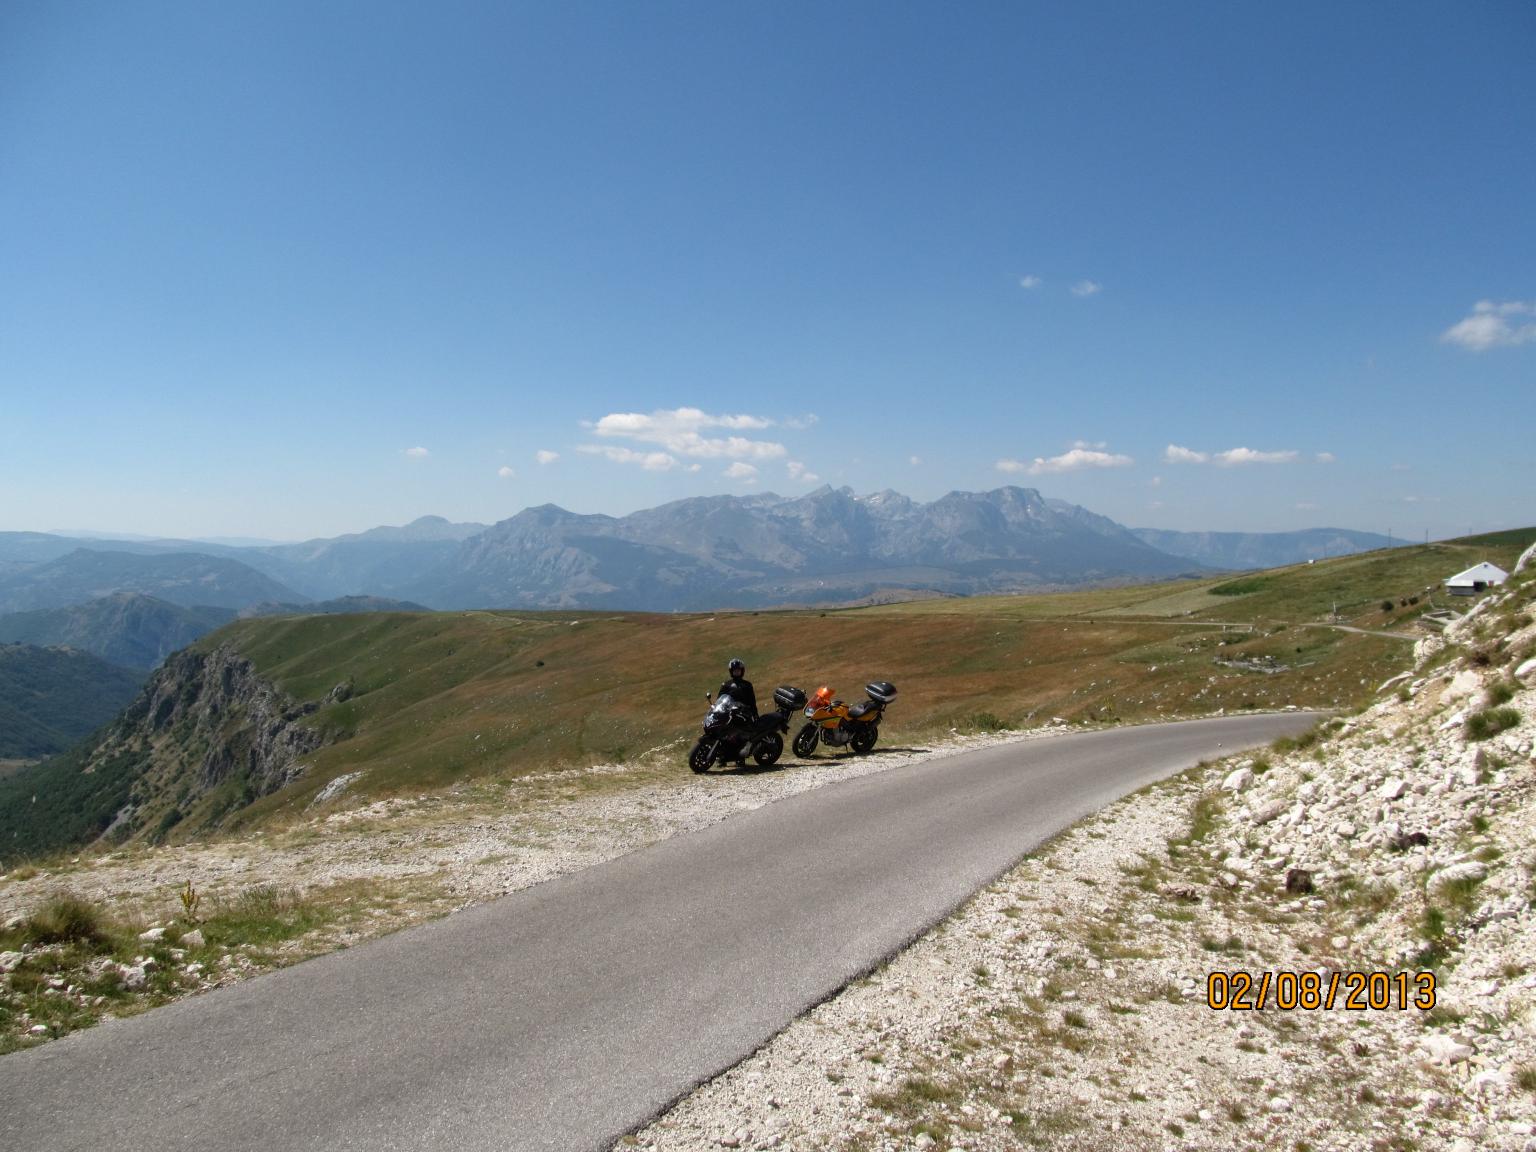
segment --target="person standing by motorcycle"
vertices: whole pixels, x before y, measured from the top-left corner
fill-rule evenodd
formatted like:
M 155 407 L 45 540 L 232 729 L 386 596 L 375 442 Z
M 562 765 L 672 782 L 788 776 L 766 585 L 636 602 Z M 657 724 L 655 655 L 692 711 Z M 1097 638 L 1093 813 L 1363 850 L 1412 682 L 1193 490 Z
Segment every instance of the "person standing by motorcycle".
M 754 719 L 758 715 L 755 697 L 755 691 L 751 682 L 745 679 L 746 666 L 742 660 L 738 658 L 730 660 L 728 667 L 729 679 L 720 686 L 717 695 L 730 695 L 735 701 L 748 709 Z
M 756 719 L 758 714 L 755 697 L 755 691 L 751 682 L 745 679 L 746 668 L 744 662 L 738 658 L 733 658 L 728 665 L 729 679 L 721 684 L 716 697 L 727 695 L 749 711 L 751 718 Z M 744 747 L 735 762 L 738 767 L 745 766 Z

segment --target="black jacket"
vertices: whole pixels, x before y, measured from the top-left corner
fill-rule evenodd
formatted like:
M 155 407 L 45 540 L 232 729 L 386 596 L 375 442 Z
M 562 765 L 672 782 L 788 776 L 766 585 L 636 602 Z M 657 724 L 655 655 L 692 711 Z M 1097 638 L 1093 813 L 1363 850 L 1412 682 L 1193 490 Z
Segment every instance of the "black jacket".
M 716 696 L 729 695 L 739 704 L 744 705 L 754 717 L 758 715 L 754 689 L 752 683 L 744 678 L 732 678 L 721 684 Z

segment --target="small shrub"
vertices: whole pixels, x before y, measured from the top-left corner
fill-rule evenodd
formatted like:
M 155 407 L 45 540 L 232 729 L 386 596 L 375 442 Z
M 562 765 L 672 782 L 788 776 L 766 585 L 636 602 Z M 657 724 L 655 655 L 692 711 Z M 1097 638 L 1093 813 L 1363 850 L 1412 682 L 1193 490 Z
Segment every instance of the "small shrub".
M 1525 1092 L 1536 1094 L 1536 1065 L 1527 1064 L 1520 1067 L 1516 1070 L 1514 1080 L 1516 1086 Z
M 1486 708 L 1468 717 L 1465 723 L 1465 734 L 1468 740 L 1478 741 L 1484 740 L 1516 726 L 1521 722 L 1521 714 L 1513 708 L 1504 706 Z
M 1396 605 L 1393 600 L 1387 599 L 1382 601 L 1381 606 L 1381 610 L 1385 613 L 1391 613 Z
M 37 944 L 77 943 L 98 944 L 110 939 L 109 925 L 105 913 L 97 906 L 71 893 L 62 893 L 52 897 L 23 923 L 23 931 L 27 939 Z
M 1486 703 L 1490 708 L 1506 704 L 1512 699 L 1515 693 L 1515 686 L 1506 681 L 1498 681 L 1488 687 L 1485 694 Z
M 961 730 L 976 732 L 995 732 L 1009 730 L 1010 724 L 988 711 L 984 711 L 971 714 L 963 718 L 957 725 Z

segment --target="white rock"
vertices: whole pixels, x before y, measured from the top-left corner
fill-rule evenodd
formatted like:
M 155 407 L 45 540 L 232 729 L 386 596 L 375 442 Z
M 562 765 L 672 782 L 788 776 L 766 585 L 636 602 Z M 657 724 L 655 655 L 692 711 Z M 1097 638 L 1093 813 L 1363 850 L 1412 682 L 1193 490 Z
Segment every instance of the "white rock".
M 1224 791 L 1230 791 L 1235 793 L 1243 791 L 1251 785 L 1254 779 L 1254 774 L 1250 767 L 1242 767 L 1230 773 L 1223 781 L 1221 787 Z
M 1481 861 L 1471 860 L 1450 865 L 1434 873 L 1427 882 L 1427 889 L 1433 892 L 1450 883 L 1465 880 L 1483 881 L 1487 875 L 1487 867 Z
M 147 984 L 147 974 L 144 966 L 134 965 L 119 965 L 118 969 L 122 984 L 125 989 L 132 991 L 142 990 Z
M 181 945 L 186 948 L 200 948 L 205 946 L 206 942 L 203 934 L 200 929 L 194 929 L 191 931 L 183 934 L 180 939 Z
M 1509 1081 L 1508 1074 L 1500 1070 L 1490 1069 L 1483 1069 L 1472 1076 L 1470 1083 L 1470 1089 L 1475 1094 L 1480 1094 L 1491 1088 L 1503 1088 L 1507 1086 Z
M 1448 702 L 1467 698 L 1482 689 L 1482 678 L 1475 672 L 1469 669 L 1465 669 L 1456 674 L 1442 694 L 1442 699 Z
M 1378 795 L 1382 800 L 1391 801 L 1399 799 L 1405 794 L 1407 786 L 1405 781 L 1395 776 L 1387 779 L 1378 790 Z
M 1418 1040 L 1418 1046 L 1426 1055 L 1430 1062 L 1450 1065 L 1466 1061 L 1473 1055 L 1473 1050 L 1470 1046 L 1460 1042 L 1451 1036 L 1439 1033 L 1434 1033 Z
M 1290 1112 L 1292 1108 L 1292 1103 L 1287 1097 L 1274 1097 L 1268 1103 L 1268 1109 L 1271 1113 L 1278 1114 L 1282 1114 Z
M 142 941 L 153 942 L 161 940 L 165 933 L 164 927 L 155 927 L 147 930 L 139 934 L 138 939 Z
M 7 973 L 15 969 L 23 959 L 23 954 L 16 951 L 5 951 L 0 953 L 0 973 Z
M 1287 805 L 1284 800 L 1273 800 L 1259 807 L 1253 814 L 1253 822 L 1257 825 L 1264 825 L 1274 820 L 1286 811 Z
M 1522 662 L 1515 670 L 1514 674 L 1516 678 L 1523 681 L 1532 676 L 1536 671 L 1536 656 Z

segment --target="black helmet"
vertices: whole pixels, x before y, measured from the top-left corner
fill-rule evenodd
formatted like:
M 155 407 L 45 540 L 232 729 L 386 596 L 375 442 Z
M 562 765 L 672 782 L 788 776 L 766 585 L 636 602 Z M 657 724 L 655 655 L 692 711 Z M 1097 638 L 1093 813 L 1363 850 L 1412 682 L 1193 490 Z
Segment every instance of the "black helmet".
M 745 665 L 743 661 L 738 658 L 734 658 L 729 662 L 728 669 L 728 674 L 732 677 L 736 677 L 745 674 Z

